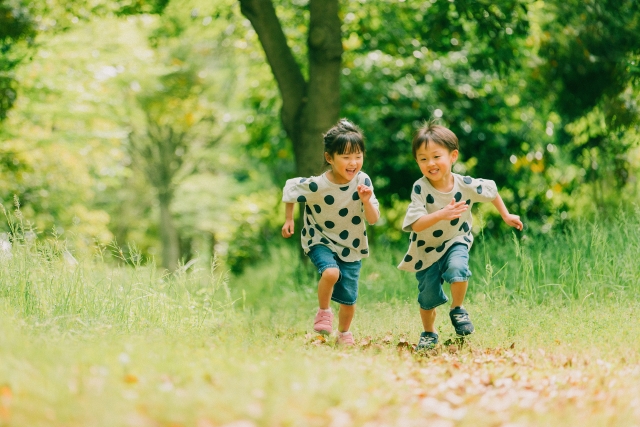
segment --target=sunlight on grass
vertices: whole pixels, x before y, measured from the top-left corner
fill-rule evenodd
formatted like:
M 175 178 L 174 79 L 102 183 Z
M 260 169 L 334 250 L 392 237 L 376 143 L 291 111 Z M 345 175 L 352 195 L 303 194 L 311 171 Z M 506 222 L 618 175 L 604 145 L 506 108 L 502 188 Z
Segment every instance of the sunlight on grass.
M 479 239 L 471 257 L 473 275 L 467 307 L 478 331 L 463 343 L 456 341 L 445 312 L 439 314 L 441 344 L 433 351 L 418 354 L 411 350 L 421 332 L 413 277 L 394 268 L 402 252 L 380 247 L 364 262 L 357 313 L 353 327 L 357 347 L 350 349 L 335 348 L 333 337 L 324 342 L 309 332 L 316 304 L 316 272 L 290 247 L 275 248 L 270 259 L 229 280 L 219 269 L 194 262 L 171 274 L 160 273 L 153 265 L 143 266 L 133 260 L 120 260 L 120 265 L 77 253 L 71 263 L 61 242 L 35 242 L 18 233 L 0 265 L 0 426 L 222 426 L 233 427 L 292 426 L 421 426 L 426 421 L 435 426 L 568 425 L 604 425 L 631 426 L 640 424 L 640 360 L 635 343 L 640 327 L 632 320 L 639 309 L 638 218 L 627 218 L 627 228 L 605 229 L 584 223 L 547 239 L 506 242 Z M 636 254 L 617 250 L 622 242 Z

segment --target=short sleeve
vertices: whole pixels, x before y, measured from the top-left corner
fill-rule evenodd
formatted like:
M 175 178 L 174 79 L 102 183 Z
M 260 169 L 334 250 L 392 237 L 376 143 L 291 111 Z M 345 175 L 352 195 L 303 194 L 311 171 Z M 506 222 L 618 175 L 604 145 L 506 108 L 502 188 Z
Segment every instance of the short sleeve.
M 478 179 L 473 183 L 472 194 L 472 198 L 471 198 L 473 202 L 490 202 L 494 200 L 498 194 L 497 186 L 493 180 L 488 180 Z
M 309 178 L 292 178 L 287 181 L 284 187 L 282 201 L 286 203 L 304 203 L 313 200 L 318 188 L 318 184 Z
M 413 231 L 411 225 L 423 216 L 428 214 L 425 204 L 425 199 L 424 192 L 419 182 L 415 184 L 411 194 L 411 202 L 407 209 L 407 212 L 404 219 L 402 227 L 403 231 L 409 232 Z

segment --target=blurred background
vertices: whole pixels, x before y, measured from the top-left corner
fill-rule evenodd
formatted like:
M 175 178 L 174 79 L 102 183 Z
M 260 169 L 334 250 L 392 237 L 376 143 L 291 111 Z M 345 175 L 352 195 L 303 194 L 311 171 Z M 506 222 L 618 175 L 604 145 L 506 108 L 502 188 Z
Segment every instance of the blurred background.
M 292 103 L 335 98 L 335 110 L 304 110 L 308 121 L 324 125 L 344 116 L 362 127 L 368 141 L 364 169 L 372 177 L 383 215 L 370 234 L 374 245 L 404 248 L 407 236 L 399 230 L 413 183 L 420 175 L 411 154 L 412 133 L 424 120 L 437 119 L 458 134 L 462 153 L 454 171 L 495 180 L 509 209 L 522 217 L 527 226 L 520 238 L 544 234 L 586 217 L 614 224 L 618 215 L 638 208 L 640 163 L 640 3 L 635 0 L 473 0 L 323 1 L 340 6 L 334 14 L 317 0 L 208 0 L 36 1 L 0 0 L 0 203 L 31 228 L 33 239 L 57 238 L 65 241 L 71 254 L 89 251 L 104 253 L 115 247 L 170 269 L 195 258 L 218 259 L 235 274 L 263 258 L 277 245 L 299 245 L 298 236 L 285 242 L 279 235 L 285 213 L 280 198 L 284 181 L 314 168 L 300 150 L 304 143 L 319 151 L 322 135 L 314 132 L 310 144 L 297 135 L 306 131 L 289 114 Z M 507 234 L 496 211 L 488 203 L 475 212 L 474 232 L 497 236 Z M 336 64 L 334 86 L 313 84 L 324 64 L 322 43 L 338 39 L 327 57 Z M 5 220 L 0 227 L 3 251 L 11 245 L 11 227 Z M 289 70 L 293 78 L 274 79 L 275 69 Z M 270 21 L 263 9 L 275 11 L 278 21 Z M 285 35 L 287 45 L 277 44 L 278 35 Z M 274 47 L 274 56 L 265 55 L 266 46 Z M 298 83 L 298 95 L 287 92 Z M 291 58 L 287 65 L 273 63 Z

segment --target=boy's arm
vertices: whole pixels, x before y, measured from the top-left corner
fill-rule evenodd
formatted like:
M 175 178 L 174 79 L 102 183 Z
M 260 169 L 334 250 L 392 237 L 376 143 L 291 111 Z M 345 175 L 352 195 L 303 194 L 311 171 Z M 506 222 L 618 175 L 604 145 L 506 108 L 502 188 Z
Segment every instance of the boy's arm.
M 510 214 L 500 195 L 498 193 L 492 203 L 497 209 L 504 221 L 509 225 L 521 231 L 523 228 L 523 224 L 521 221 L 519 216 L 517 215 Z
M 294 221 L 293 217 L 294 203 L 286 203 L 285 214 L 285 222 L 282 228 L 282 236 L 286 238 L 291 237 L 294 233 Z
M 465 201 L 456 202 L 454 198 L 452 200 L 447 206 L 435 212 L 424 215 L 414 222 L 411 227 L 414 232 L 420 232 L 430 227 L 443 220 L 452 220 L 456 218 L 460 218 L 463 213 L 469 208 Z

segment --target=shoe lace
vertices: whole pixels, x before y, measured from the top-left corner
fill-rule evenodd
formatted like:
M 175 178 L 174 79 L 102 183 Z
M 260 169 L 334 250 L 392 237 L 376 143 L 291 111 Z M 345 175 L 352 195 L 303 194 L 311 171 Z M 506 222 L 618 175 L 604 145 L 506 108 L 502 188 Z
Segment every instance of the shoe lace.
M 436 343 L 436 338 L 432 336 L 421 336 L 419 341 L 419 345 L 424 346 L 426 346 L 431 345 Z
M 465 313 L 461 313 L 463 314 L 453 314 L 453 316 L 456 322 L 469 322 L 470 320 L 469 315 Z

